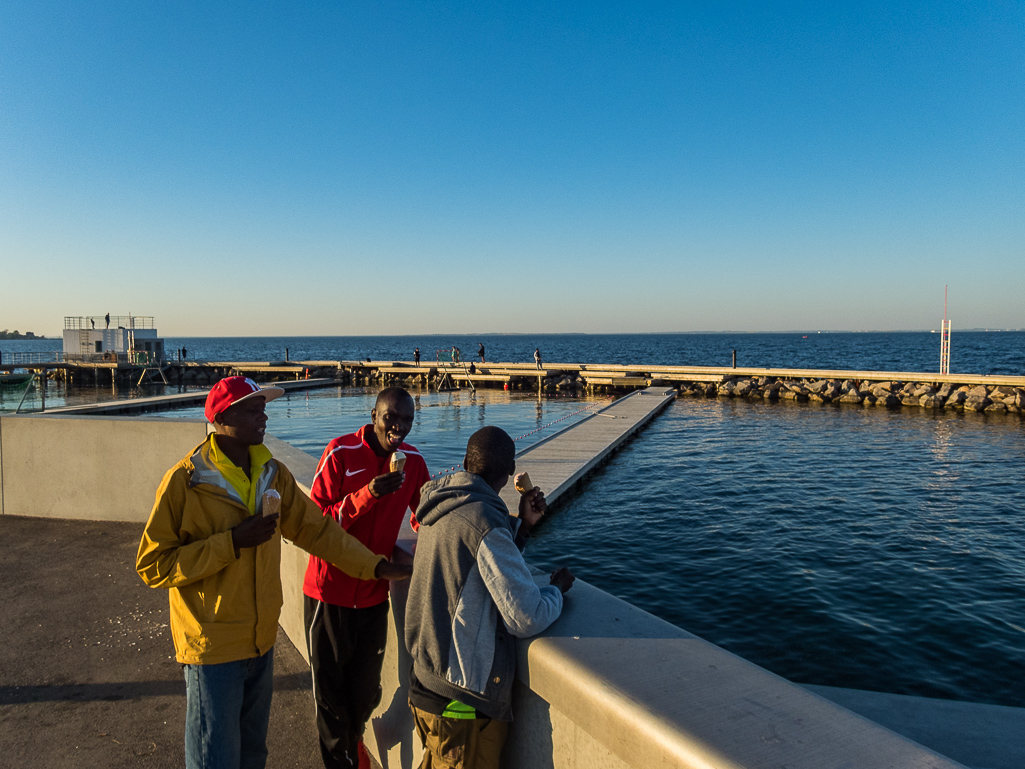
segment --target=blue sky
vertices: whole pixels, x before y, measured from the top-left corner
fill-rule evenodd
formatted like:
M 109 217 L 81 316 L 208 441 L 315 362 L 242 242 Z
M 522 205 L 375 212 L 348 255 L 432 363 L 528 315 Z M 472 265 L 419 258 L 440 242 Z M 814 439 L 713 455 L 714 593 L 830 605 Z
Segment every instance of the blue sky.
M 937 328 L 942 315 L 943 286 L 949 284 L 953 327 L 1025 327 L 1025 12 L 1022 3 L 671 3 L 63 2 L 4 0 L 0 15 L 0 327 L 56 334 L 65 315 L 152 314 L 165 336 L 218 335 L 889 329 Z

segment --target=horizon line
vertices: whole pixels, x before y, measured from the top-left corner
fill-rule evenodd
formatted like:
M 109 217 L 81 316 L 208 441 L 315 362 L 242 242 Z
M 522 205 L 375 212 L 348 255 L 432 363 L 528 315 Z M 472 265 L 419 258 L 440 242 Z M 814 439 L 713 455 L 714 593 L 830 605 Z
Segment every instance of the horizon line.
M 621 332 L 560 332 L 556 331 L 534 332 L 445 332 L 384 334 L 291 334 L 287 335 L 235 334 L 212 336 L 184 335 L 170 334 L 161 338 L 206 339 L 230 338 L 237 339 L 341 338 L 432 337 L 504 337 L 519 336 L 523 337 L 538 336 L 659 336 L 682 335 L 744 335 L 773 334 L 778 335 L 795 334 L 808 335 L 812 334 L 921 333 L 939 334 L 939 329 L 844 329 L 834 330 L 812 329 L 792 329 L 776 331 L 746 331 L 742 330 L 700 331 L 643 331 Z M 999 328 L 975 327 L 973 328 L 955 329 L 953 333 L 1022 333 L 1025 328 Z M 34 335 L 34 339 L 10 339 L 1 341 L 52 341 L 63 340 L 63 332 L 52 335 Z

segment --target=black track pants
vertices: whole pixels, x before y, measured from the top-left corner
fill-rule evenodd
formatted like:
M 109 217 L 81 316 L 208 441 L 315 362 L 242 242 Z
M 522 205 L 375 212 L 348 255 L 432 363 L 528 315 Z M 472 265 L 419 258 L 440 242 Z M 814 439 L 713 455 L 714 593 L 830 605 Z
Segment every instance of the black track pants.
M 366 722 L 381 699 L 380 679 L 387 636 L 388 601 L 370 608 L 357 609 L 335 606 L 304 595 L 306 633 L 312 671 L 317 721 L 323 762 L 327 769 L 347 769 L 358 767 L 357 744 L 362 737 Z

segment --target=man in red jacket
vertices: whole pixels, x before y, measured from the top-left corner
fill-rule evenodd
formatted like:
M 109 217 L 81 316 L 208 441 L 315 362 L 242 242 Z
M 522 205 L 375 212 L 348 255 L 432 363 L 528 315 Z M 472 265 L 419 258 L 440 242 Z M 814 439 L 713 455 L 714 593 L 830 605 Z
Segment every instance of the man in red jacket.
M 365 725 L 381 697 L 380 677 L 387 635 L 388 585 L 384 580 L 356 580 L 320 558 L 310 557 L 304 581 L 306 627 L 322 756 L 326 769 L 370 768 L 362 737 Z M 424 459 L 414 447 L 403 442 L 412 427 L 415 407 L 412 397 L 401 387 L 390 387 L 380 392 L 371 414 L 372 422 L 354 433 L 331 440 L 323 454 L 309 495 L 318 506 L 373 552 L 391 557 L 406 510 L 415 512 L 420 502 L 420 487 L 430 478 Z M 398 451 L 407 457 L 403 470 L 390 471 L 390 459 Z

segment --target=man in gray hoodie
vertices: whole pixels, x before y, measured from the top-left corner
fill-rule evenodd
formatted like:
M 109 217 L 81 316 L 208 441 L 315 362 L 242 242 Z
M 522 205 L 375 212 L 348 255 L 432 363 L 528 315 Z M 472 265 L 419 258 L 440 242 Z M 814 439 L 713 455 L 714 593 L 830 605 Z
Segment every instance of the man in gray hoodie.
M 463 465 L 464 471 L 424 484 L 416 517 L 420 526 L 406 612 L 405 642 L 414 662 L 410 677 L 410 703 L 419 736 L 425 747 L 421 769 L 496 769 L 512 715 L 512 690 L 515 673 L 515 637 L 526 638 L 544 630 L 558 618 L 574 578 L 567 568 L 558 569 L 551 576 L 549 585 L 538 587 L 520 553 L 529 532 L 547 510 L 543 494 L 537 488 L 520 498 L 518 519 L 511 516 L 499 493 L 515 471 L 515 443 L 498 427 L 485 427 L 470 436 Z

